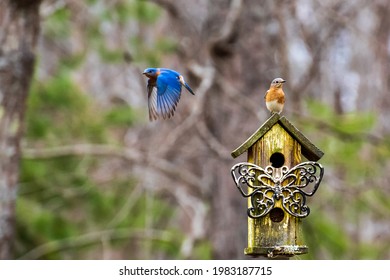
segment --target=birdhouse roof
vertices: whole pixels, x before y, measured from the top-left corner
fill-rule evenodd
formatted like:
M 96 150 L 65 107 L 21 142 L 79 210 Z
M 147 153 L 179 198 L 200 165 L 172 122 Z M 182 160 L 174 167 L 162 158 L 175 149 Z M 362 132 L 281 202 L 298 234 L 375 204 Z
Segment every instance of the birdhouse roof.
M 231 154 L 234 159 L 246 151 L 267 133 L 275 124 L 279 124 L 301 145 L 301 149 L 302 153 L 308 160 L 315 161 L 319 160 L 324 154 L 321 150 L 312 143 L 292 124 L 283 116 L 276 113 L 274 113 L 257 131 L 235 150 Z

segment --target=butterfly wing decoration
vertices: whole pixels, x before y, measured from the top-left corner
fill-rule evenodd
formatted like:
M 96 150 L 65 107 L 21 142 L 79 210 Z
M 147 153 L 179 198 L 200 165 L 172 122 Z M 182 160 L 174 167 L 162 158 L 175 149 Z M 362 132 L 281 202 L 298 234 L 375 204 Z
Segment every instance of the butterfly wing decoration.
M 324 171 L 323 167 L 318 162 L 304 162 L 290 169 L 286 166 L 279 168 L 268 166 L 264 169 L 252 163 L 238 163 L 232 167 L 231 172 L 233 178 L 240 193 L 245 197 L 250 197 L 251 205 L 248 209 L 248 216 L 252 218 L 257 218 L 265 216 L 274 208 L 276 201 L 281 199 L 284 210 L 296 217 L 302 218 L 308 216 L 310 212 L 309 208 L 306 204 L 306 197 L 314 195 L 318 188 L 322 179 Z

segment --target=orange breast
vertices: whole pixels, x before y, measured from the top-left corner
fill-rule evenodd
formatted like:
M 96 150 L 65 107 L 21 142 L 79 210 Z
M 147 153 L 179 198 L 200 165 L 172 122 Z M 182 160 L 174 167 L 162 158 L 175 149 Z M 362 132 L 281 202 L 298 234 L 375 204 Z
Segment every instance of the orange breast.
M 281 88 L 277 88 L 271 87 L 267 92 L 266 96 L 265 97 L 266 102 L 268 102 L 276 100 L 279 102 L 277 103 L 284 103 L 284 99 L 285 99 L 283 90 Z

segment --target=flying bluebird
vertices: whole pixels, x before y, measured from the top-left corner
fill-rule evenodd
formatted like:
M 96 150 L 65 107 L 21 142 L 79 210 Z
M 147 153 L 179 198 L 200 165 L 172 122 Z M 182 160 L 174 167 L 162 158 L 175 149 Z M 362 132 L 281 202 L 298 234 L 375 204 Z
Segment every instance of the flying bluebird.
M 149 79 L 147 84 L 148 98 L 149 118 L 151 122 L 161 117 L 165 119 L 172 117 L 180 98 L 183 85 L 191 94 L 196 95 L 185 81 L 182 75 L 176 71 L 165 68 L 146 68 L 143 73 Z
M 266 104 L 267 109 L 272 113 L 281 113 L 283 109 L 285 101 L 285 95 L 282 88 L 284 83 L 286 82 L 284 79 L 280 78 L 275 78 L 271 83 L 269 90 L 266 92 L 264 97 Z

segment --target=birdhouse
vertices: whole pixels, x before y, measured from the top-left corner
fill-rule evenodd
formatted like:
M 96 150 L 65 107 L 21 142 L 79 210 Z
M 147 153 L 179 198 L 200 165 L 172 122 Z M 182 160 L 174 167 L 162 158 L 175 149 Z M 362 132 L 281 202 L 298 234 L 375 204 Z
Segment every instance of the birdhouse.
M 248 199 L 248 246 L 244 251 L 246 255 L 261 256 L 268 258 L 287 258 L 308 252 L 308 247 L 304 244 L 301 226 L 302 219 L 309 215 L 310 210 L 306 203 L 306 197 L 314 195 L 319 186 L 324 171 L 322 166 L 317 161 L 323 156 L 323 152 L 313 144 L 292 124 L 283 116 L 275 113 L 250 137 L 231 154 L 234 159 L 247 151 L 247 162 L 238 163 L 232 167 L 231 171 L 233 179 L 242 196 Z M 308 161 L 302 162 L 304 156 Z

